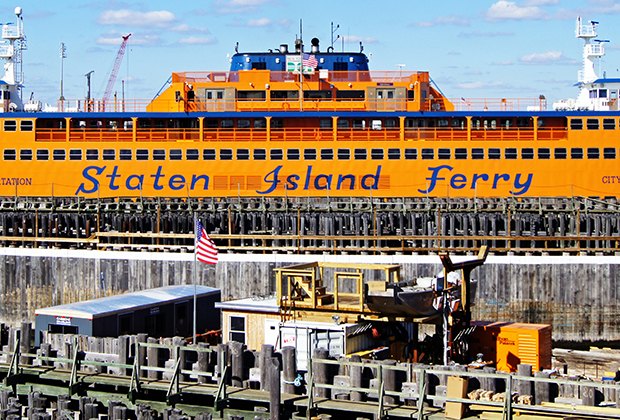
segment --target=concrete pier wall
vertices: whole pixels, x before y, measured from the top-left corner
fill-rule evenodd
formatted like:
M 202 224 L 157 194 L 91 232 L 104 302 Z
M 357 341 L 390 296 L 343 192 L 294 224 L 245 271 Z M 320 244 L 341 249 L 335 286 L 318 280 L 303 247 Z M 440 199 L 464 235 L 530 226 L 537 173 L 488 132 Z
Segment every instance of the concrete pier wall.
M 402 278 L 434 275 L 442 268 L 438 256 L 362 255 L 290 255 L 222 254 L 216 267 L 194 262 L 193 254 L 11 248 L 1 248 L 0 253 L 0 321 L 14 325 L 33 320 L 36 308 L 173 284 L 200 284 L 220 288 L 224 299 L 271 295 L 275 291 L 274 268 L 302 262 L 322 261 L 337 262 L 364 262 L 402 264 Z M 620 256 L 489 256 L 485 265 L 475 270 L 472 277 L 479 280 L 474 319 L 503 320 L 553 324 L 553 340 L 585 341 L 590 340 L 620 340 Z M 453 257 L 455 261 L 472 257 Z

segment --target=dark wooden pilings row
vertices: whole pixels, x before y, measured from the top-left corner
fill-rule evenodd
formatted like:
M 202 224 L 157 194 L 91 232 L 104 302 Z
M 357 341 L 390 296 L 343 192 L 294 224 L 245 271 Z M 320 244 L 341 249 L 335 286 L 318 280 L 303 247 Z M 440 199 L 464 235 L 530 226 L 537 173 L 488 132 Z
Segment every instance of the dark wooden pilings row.
M 299 246 L 297 237 L 316 237 L 302 244 L 309 248 L 343 246 L 356 248 L 369 247 L 368 239 L 346 239 L 347 235 L 369 238 L 373 236 L 448 236 L 452 238 L 439 245 L 431 239 L 412 240 L 411 247 L 422 249 L 435 246 L 464 248 L 474 246 L 471 240 L 457 238 L 487 236 L 492 237 L 490 245 L 494 248 L 507 247 L 506 241 L 497 237 L 512 237 L 511 248 L 537 248 L 558 249 L 574 247 L 573 241 L 559 239 L 566 236 L 589 238 L 580 241 L 581 248 L 618 249 L 612 238 L 620 233 L 620 222 L 617 216 L 619 205 L 615 199 L 600 200 L 574 199 L 494 199 L 477 200 L 455 199 L 351 199 L 347 200 L 307 199 L 237 199 L 172 201 L 168 200 L 113 202 L 68 199 L 36 206 L 25 198 L 0 204 L 0 237 L 51 238 L 87 238 L 100 232 L 123 232 L 128 233 L 151 232 L 185 234 L 193 233 L 194 211 L 210 231 L 220 234 L 253 235 L 267 232 L 276 235 L 291 235 L 291 239 L 275 239 L 271 246 Z M 263 246 L 260 239 L 228 239 L 230 245 L 237 247 Z M 191 240 L 175 238 L 158 238 L 158 245 L 191 245 Z M 132 238 L 133 245 L 150 242 L 148 238 Z M 384 239 L 377 247 L 397 246 Z M 557 237 L 540 244 L 538 237 Z M 530 238 L 514 240 L 515 236 Z M 335 242 L 336 236 L 345 238 Z

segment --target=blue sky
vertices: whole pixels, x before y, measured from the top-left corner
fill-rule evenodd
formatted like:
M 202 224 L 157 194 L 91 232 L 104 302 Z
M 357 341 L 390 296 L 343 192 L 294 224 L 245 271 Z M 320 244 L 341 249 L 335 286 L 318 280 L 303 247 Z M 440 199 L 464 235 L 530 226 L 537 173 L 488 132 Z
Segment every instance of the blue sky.
M 120 81 L 125 80 L 125 97 L 150 99 L 157 93 L 173 71 L 218 70 L 228 69 L 228 56 L 233 53 L 235 43 L 239 42 L 240 51 L 264 51 L 285 42 L 292 46 L 302 18 L 305 43 L 317 36 L 324 50 L 330 43 L 330 22 L 339 25 L 335 47 L 341 50 L 343 37 L 345 49 L 358 52 L 360 40 L 369 56 L 371 70 L 404 71 L 426 70 L 448 98 L 535 98 L 542 93 L 550 100 L 577 96 L 574 84 L 581 65 L 582 42 L 574 37 L 576 16 L 599 21 L 599 38 L 611 40 L 601 64 L 608 77 L 620 77 L 620 2 L 604 0 L 548 0 L 484 1 L 478 0 L 408 1 L 330 0 L 295 1 L 274 0 L 142 1 L 25 0 L 14 4 L 2 3 L 0 15 L 3 22 L 15 22 L 14 6 L 22 6 L 28 49 L 24 52 L 25 98 L 34 92 L 35 97 L 45 102 L 56 101 L 60 92 L 60 43 L 65 42 L 68 57 L 64 60 L 64 97 L 82 99 L 86 93 L 86 73 L 93 70 L 92 85 L 93 97 L 102 95 L 123 34 L 132 33 L 125 58 L 119 73 L 116 88 L 120 93 Z

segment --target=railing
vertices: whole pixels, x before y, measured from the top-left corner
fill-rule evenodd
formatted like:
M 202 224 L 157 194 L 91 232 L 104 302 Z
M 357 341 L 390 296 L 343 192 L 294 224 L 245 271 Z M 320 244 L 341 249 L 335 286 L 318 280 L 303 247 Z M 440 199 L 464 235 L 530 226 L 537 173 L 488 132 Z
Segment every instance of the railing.
M 387 128 L 375 129 L 371 127 L 361 128 L 337 128 L 335 138 L 333 128 L 298 127 L 300 128 L 271 128 L 268 136 L 266 128 L 208 128 L 202 130 L 202 140 L 206 142 L 259 142 L 274 141 L 345 142 L 349 141 L 396 142 L 401 140 L 400 128 Z M 467 127 L 455 128 L 441 128 L 404 128 L 403 133 L 405 141 L 430 140 L 447 141 L 507 141 L 560 140 L 568 138 L 568 130 L 564 128 L 539 128 L 536 132 L 533 128 L 473 127 L 468 131 Z M 197 128 L 137 128 L 135 132 L 135 141 L 142 142 L 201 142 L 201 131 Z M 129 142 L 134 141 L 133 129 L 115 129 L 103 127 L 94 129 L 90 128 L 70 128 L 69 133 L 69 142 Z M 67 142 L 67 129 L 57 129 L 37 128 L 35 136 L 37 142 Z

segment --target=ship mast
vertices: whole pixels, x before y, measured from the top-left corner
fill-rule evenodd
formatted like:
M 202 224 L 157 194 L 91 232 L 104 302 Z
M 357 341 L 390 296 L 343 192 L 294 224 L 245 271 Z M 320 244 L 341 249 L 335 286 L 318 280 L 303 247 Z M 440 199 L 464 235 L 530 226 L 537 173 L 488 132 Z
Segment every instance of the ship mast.
M 583 66 L 578 75 L 578 81 L 580 85 L 594 82 L 598 77 L 595 71 L 595 65 L 594 61 L 603 57 L 605 53 L 603 44 L 599 42 L 594 45 L 591 41 L 597 37 L 597 28 L 598 22 L 594 21 L 590 21 L 586 24 L 582 23 L 581 17 L 578 17 L 576 27 L 576 37 L 584 40 L 583 55 Z
M 17 111 L 23 109 L 23 103 L 21 97 L 21 89 L 23 81 L 22 58 L 22 52 L 26 47 L 26 39 L 23 28 L 23 24 L 22 11 L 21 7 L 15 7 L 16 24 L 7 23 L 2 26 L 2 41 L 0 44 L 0 58 L 5 60 L 4 68 L 5 74 L 0 80 L 5 83 L 0 89 L 1 98 L 0 105 L 0 112 Z

